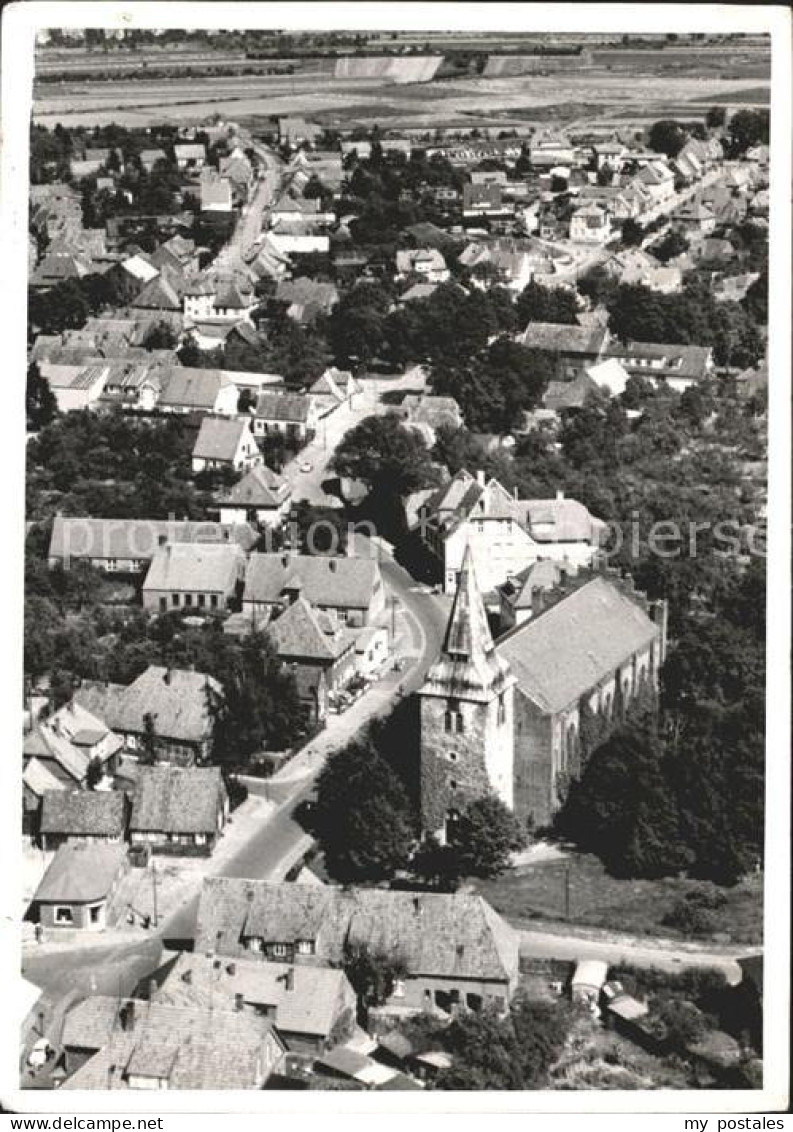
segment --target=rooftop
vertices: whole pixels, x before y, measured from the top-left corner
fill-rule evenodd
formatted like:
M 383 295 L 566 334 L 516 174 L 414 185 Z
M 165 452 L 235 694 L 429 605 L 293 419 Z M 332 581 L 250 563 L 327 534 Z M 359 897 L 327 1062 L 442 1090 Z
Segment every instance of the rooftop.
M 297 586 L 303 595 L 312 605 L 364 609 L 368 608 L 375 588 L 380 580 L 379 566 L 375 560 L 364 558 L 299 555 L 285 553 L 253 553 L 250 557 L 245 580 L 244 603 L 279 604 L 283 602 L 285 592 Z
M 126 845 L 115 842 L 95 842 L 75 841 L 63 844 L 58 849 L 34 895 L 33 902 L 74 904 L 89 903 L 106 899 L 126 860 Z
M 182 767 L 164 766 L 141 766 L 133 799 L 130 827 L 131 831 L 213 835 L 218 830 L 218 816 L 225 794 L 220 767 Z

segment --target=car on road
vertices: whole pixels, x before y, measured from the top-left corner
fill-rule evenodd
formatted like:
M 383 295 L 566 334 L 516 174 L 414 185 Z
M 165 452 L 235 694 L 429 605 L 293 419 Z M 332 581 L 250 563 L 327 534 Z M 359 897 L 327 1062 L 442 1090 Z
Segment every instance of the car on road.
M 303 473 L 310 473 L 313 469 L 313 463 L 306 461 L 300 464 L 300 471 Z
M 27 1061 L 28 1066 L 35 1069 L 40 1068 L 47 1063 L 55 1052 L 47 1038 L 40 1038 L 33 1046 L 28 1056 Z

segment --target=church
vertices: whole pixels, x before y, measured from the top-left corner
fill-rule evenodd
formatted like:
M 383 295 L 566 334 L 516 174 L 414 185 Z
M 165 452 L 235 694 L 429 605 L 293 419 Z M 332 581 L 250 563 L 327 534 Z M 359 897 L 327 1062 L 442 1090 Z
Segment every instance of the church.
M 666 652 L 666 602 L 650 601 L 627 580 L 609 572 L 562 578 L 558 585 L 545 591 L 532 616 L 519 621 L 494 641 L 476 574 L 470 548 L 464 557 L 442 649 L 419 690 L 422 830 L 446 840 L 450 828 L 470 801 L 494 792 L 522 821 L 535 827 L 547 824 L 561 803 L 569 780 L 581 772 L 581 730 L 586 718 L 599 718 L 605 734 L 618 722 L 624 707 L 644 692 L 657 690 L 659 669 Z

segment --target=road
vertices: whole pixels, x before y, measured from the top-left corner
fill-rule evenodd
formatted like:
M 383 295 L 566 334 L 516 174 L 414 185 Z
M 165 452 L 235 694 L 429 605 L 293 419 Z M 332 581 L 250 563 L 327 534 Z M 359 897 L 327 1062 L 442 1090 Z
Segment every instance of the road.
M 688 966 L 721 970 L 730 984 L 737 985 L 743 976 L 735 956 L 762 952 L 759 948 L 739 947 L 716 949 L 675 941 L 647 940 L 615 932 L 602 939 L 553 932 L 521 927 L 514 923 L 518 930 L 521 956 L 527 958 L 577 961 L 587 959 L 604 960 L 610 965 L 628 965 L 678 972 Z
M 231 247 L 238 248 L 244 258 L 261 234 L 264 214 L 279 192 L 283 162 L 270 150 L 260 143 L 250 139 L 249 143 L 259 157 L 261 162 L 259 179 L 255 183 L 253 195 L 248 203 L 244 207 L 229 243 Z

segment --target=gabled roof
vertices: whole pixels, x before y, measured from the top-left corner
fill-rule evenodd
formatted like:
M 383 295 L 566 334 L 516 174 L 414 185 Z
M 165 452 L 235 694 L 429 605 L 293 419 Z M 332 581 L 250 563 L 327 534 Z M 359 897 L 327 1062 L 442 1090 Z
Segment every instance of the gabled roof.
M 602 350 L 607 338 L 607 330 L 603 327 L 587 327 L 539 322 L 530 322 L 523 334 L 521 340 L 526 347 L 571 354 L 598 355 Z
M 38 798 L 42 798 L 46 791 L 66 790 L 64 783 L 54 775 L 48 767 L 36 757 L 31 757 L 25 767 L 23 774 L 23 782 L 25 787 Z
M 523 524 L 536 541 L 545 542 L 595 542 L 604 525 L 602 521 L 593 517 L 583 504 L 573 499 L 566 498 L 560 495 L 553 499 L 542 499 L 516 502 L 523 515 Z
M 149 282 L 130 304 L 133 308 L 178 311 L 180 311 L 182 306 L 181 301 L 173 284 L 163 274 L 159 274 Z
M 220 767 L 183 767 L 164 765 L 142 767 L 139 772 L 133 798 L 130 825 L 131 832 L 198 834 L 214 835 L 218 828 L 218 816 L 225 794 Z
M 96 1053 L 62 1084 L 61 1088 L 84 1090 L 121 1090 L 130 1088 L 129 1075 L 167 1079 L 169 1090 L 206 1089 L 224 1090 L 260 1088 L 266 1076 L 263 1055 L 266 1043 L 277 1053 L 283 1050 L 283 1045 L 273 1032 L 270 1020 L 245 1012 L 214 1008 L 176 1007 L 155 1001 L 132 1003 L 133 1019 L 122 1025 L 121 1014 L 124 1010 L 130 1018 L 130 1002 L 93 996 L 75 1005 L 67 1017 L 64 1029 L 64 1040 L 79 1048 L 99 1048 Z
M 143 592 L 166 592 L 217 593 L 228 595 L 232 592 L 244 561 L 243 551 L 237 546 L 229 544 L 184 543 L 166 545 L 155 550 L 143 587 Z
M 376 561 L 366 558 L 299 555 L 284 553 L 253 553 L 250 557 L 246 574 L 243 601 L 247 603 L 283 604 L 285 591 L 299 586 L 303 595 L 312 605 L 319 606 L 368 609 L 375 587 L 380 581 L 380 570 Z
M 543 396 L 542 401 L 544 408 L 556 412 L 572 409 L 581 409 L 590 397 L 598 392 L 599 387 L 588 372 L 579 374 L 575 379 L 568 381 L 550 381 Z
M 310 398 L 304 394 L 296 393 L 281 393 L 264 390 L 259 393 L 254 411 L 254 415 L 258 418 L 266 420 L 288 421 L 298 423 L 305 423 L 309 418 L 311 406 Z
M 205 417 L 202 421 L 192 454 L 193 458 L 233 461 L 242 440 L 246 433 L 250 433 L 249 423 L 245 420 L 230 420 L 221 418 Z
M 211 735 L 213 723 L 209 710 L 207 688 L 217 696 L 222 695 L 221 685 L 212 677 L 200 672 L 151 665 L 129 686 L 84 681 L 75 694 L 75 701 L 100 715 L 115 731 L 143 734 L 145 730 L 145 715 L 152 714 L 156 735 L 172 740 L 195 743 L 204 741 Z
M 256 543 L 257 535 L 247 523 L 226 524 L 209 521 L 198 522 L 177 520 L 126 520 L 58 516 L 54 520 L 48 554 L 50 558 L 86 558 L 132 560 L 149 560 L 161 545 L 168 543 L 233 543 L 248 551 Z
M 330 367 L 314 382 L 308 392 L 313 396 L 328 396 L 341 403 L 356 393 L 361 391 L 361 387 L 350 371 L 342 371 L 334 367 Z
M 287 481 L 265 465 L 258 465 L 251 469 L 224 495 L 218 497 L 218 502 L 223 506 L 230 506 L 234 505 L 249 508 L 279 508 L 291 494 L 291 488 Z
M 114 842 L 94 842 L 77 841 L 65 843 L 59 847 L 33 898 L 34 902 L 74 904 L 97 902 L 106 898 L 124 863 L 126 854 L 126 845 Z
M 498 590 L 511 607 L 516 610 L 529 609 L 533 608 L 533 595 L 535 591 L 544 591 L 552 589 L 561 581 L 563 574 L 561 564 L 549 559 L 541 559 L 508 579 Z
M 59 834 L 77 837 L 90 836 L 122 837 L 124 830 L 124 794 L 107 791 L 65 791 L 56 789 L 43 794 L 40 831 L 44 834 Z
M 354 646 L 354 636 L 348 631 L 333 624 L 327 616 L 314 609 L 305 598 L 299 597 L 284 609 L 277 618 L 268 624 L 267 631 L 273 642 L 279 656 L 287 660 L 304 660 L 317 663 L 332 663 Z
M 659 630 L 638 602 L 631 599 L 613 584 L 602 578 L 596 578 L 579 588 L 540 615 L 520 625 L 497 642 L 496 649 L 501 659 L 509 664 L 520 690 L 545 713 L 556 714 L 571 705 L 633 656 L 658 638 Z
M 216 951 L 221 954 L 238 954 L 241 937 L 258 937 L 268 942 L 296 943 L 302 940 L 315 940 L 317 957 L 328 962 L 341 962 L 347 945 L 364 947 L 401 957 L 410 976 L 439 976 L 506 981 L 516 977 L 518 966 L 518 938 L 513 931 L 480 896 L 467 892 L 447 894 L 270 883 L 238 879 L 214 877 L 205 879 L 199 905 L 194 952 Z
M 172 405 L 200 409 L 214 409 L 220 392 L 234 383 L 222 371 L 179 366 L 175 366 L 164 371 L 162 392 L 160 398 L 160 406 Z
M 182 952 L 153 1001 L 179 1006 L 213 1007 L 231 1009 L 237 994 L 242 995 L 243 1002 L 254 1007 L 275 1007 L 274 1026 L 284 1033 L 329 1036 L 343 1007 L 355 996 L 342 970 L 321 966 L 301 964 L 290 967 L 286 964 L 248 959 L 240 959 L 216 967 L 212 959 L 200 954 Z M 291 970 L 292 988 L 287 990 L 287 974 Z

